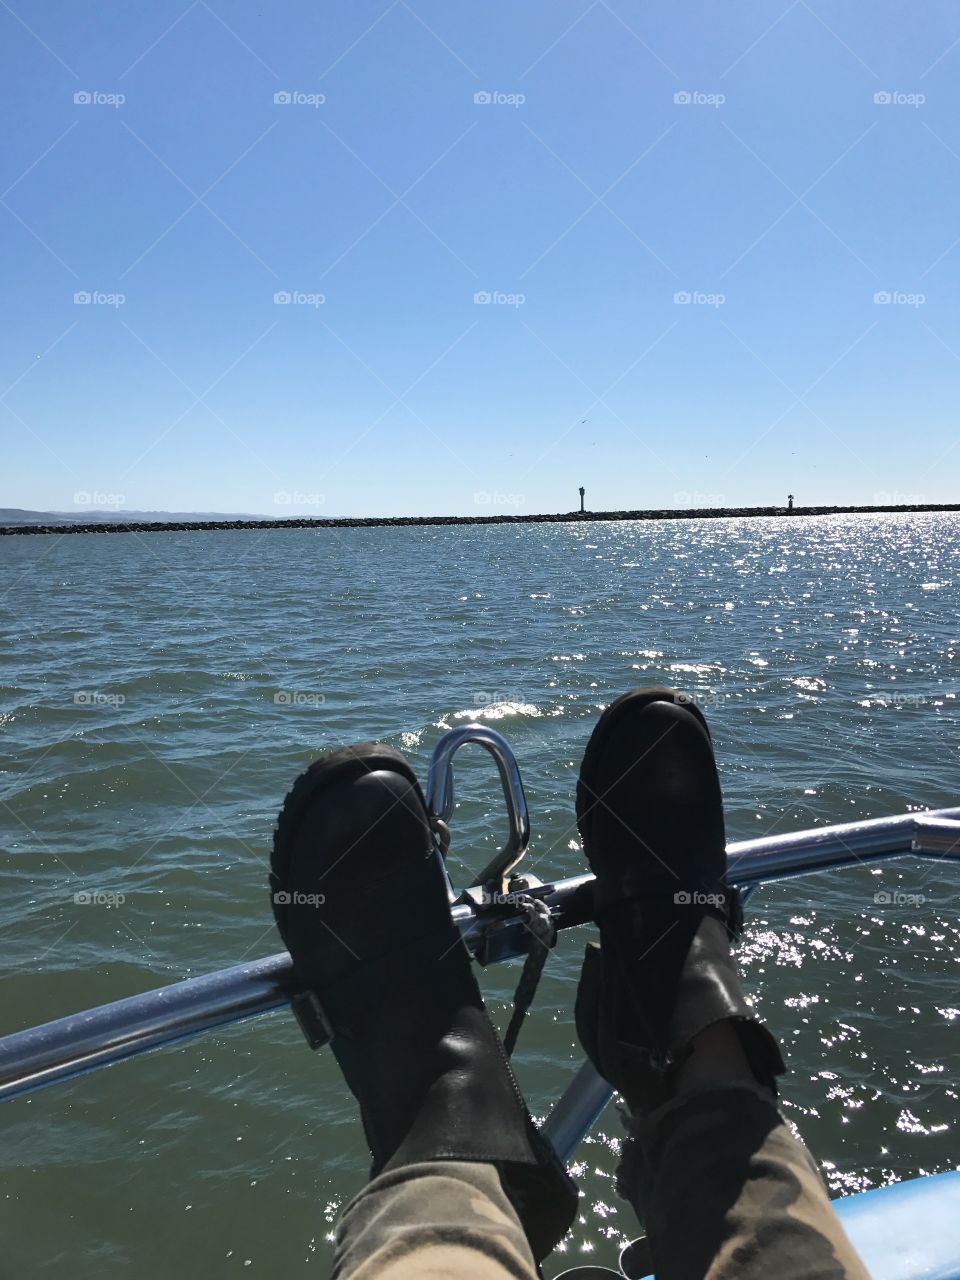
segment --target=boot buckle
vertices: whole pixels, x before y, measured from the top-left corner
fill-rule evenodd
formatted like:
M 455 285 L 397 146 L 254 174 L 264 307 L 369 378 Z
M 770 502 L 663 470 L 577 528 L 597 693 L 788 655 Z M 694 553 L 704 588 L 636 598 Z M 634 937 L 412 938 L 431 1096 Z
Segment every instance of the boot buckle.
M 296 993 L 290 997 L 291 1007 L 310 1048 L 316 1050 L 328 1043 L 333 1037 L 333 1029 L 325 1013 L 315 992 L 308 989 Z

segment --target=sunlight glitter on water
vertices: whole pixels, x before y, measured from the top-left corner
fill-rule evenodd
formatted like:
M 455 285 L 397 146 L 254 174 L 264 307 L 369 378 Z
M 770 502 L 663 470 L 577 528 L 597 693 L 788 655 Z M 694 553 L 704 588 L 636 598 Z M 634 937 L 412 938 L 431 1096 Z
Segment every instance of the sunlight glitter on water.
M 14 611 L 0 616 L 0 725 L 3 731 L 2 829 L 3 1030 L 277 950 L 263 876 L 276 811 L 291 780 L 319 750 L 371 737 L 403 748 L 422 778 L 441 729 L 480 719 L 504 731 L 521 761 L 534 830 L 529 863 L 543 878 L 584 869 L 572 808 L 578 763 L 598 711 L 633 683 L 682 684 L 707 714 L 716 744 L 731 840 L 960 800 L 957 760 L 960 623 L 960 524 L 948 515 L 356 531 L 333 544 L 321 531 L 176 535 L 8 539 L 0 549 L 0 591 L 13 587 Z M 329 1218 L 363 1183 L 367 1164 L 353 1106 L 329 1054 L 309 1055 L 289 1017 L 275 1015 L 10 1105 L 0 1231 L 38 1273 L 72 1250 L 135 1258 L 145 1220 L 175 1241 L 181 1280 L 225 1275 L 246 1259 L 252 1276 L 329 1261 Z M 790 1054 L 784 1102 L 840 1193 L 955 1164 L 958 879 L 946 867 L 905 863 L 808 877 L 757 890 L 739 956 L 751 994 Z M 558 945 L 517 1052 L 519 1075 L 536 1111 L 544 1113 L 579 1061 L 571 1009 L 586 930 Z M 611 1110 L 576 1156 L 585 1195 L 570 1249 L 608 1265 L 637 1228 L 611 1190 L 620 1124 Z M 459 770 L 453 854 L 473 866 L 502 842 L 501 797 L 488 760 L 465 760 Z M 492 965 L 481 979 L 499 1018 L 517 974 Z M 123 909 L 77 909 L 78 888 L 122 892 Z M 73 1205 L 70 1232 L 49 1221 L 51 1196 Z M 260 1222 L 283 1219 L 283 1237 L 265 1257 Z

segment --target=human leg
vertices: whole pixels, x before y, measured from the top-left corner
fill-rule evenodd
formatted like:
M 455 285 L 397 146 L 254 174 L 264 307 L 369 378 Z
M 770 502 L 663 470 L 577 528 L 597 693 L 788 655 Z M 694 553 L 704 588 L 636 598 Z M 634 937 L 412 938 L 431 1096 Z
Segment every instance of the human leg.
M 372 1158 L 371 1177 L 387 1179 L 363 1192 L 344 1219 L 337 1264 L 342 1275 L 370 1252 L 357 1239 L 375 1225 L 380 1246 L 408 1254 L 416 1242 L 433 1249 L 457 1222 L 445 1206 L 470 1203 L 496 1226 L 516 1267 L 544 1257 L 565 1233 L 576 1211 L 576 1190 L 529 1116 L 498 1037 L 486 1013 L 467 952 L 453 921 L 420 787 L 402 756 L 388 748 L 363 743 L 319 760 L 294 784 L 278 820 L 271 866 L 275 919 L 292 956 L 299 984 L 298 1002 L 332 1030 L 331 1048 L 358 1103 Z M 448 1243 L 478 1252 L 479 1231 L 461 1218 L 462 1231 Z M 420 1176 L 425 1192 L 444 1183 L 443 1203 L 428 1204 L 413 1185 Z M 475 1170 L 464 1180 L 460 1166 L 487 1166 L 481 1177 Z M 492 1200 L 483 1190 L 500 1188 Z
M 583 1045 L 599 1071 L 622 1093 L 630 1115 L 619 1184 L 646 1226 L 659 1280 L 767 1276 L 866 1277 L 866 1273 L 833 1212 L 816 1166 L 776 1107 L 776 1077 L 785 1070 L 778 1045 L 743 997 L 729 945 L 739 928 L 740 904 L 727 883 L 722 801 L 709 733 L 701 712 L 675 690 L 637 690 L 612 704 L 601 718 L 585 754 L 578 790 L 578 818 L 587 856 L 596 875 L 595 910 L 602 945 L 588 949 L 578 994 L 577 1023 Z

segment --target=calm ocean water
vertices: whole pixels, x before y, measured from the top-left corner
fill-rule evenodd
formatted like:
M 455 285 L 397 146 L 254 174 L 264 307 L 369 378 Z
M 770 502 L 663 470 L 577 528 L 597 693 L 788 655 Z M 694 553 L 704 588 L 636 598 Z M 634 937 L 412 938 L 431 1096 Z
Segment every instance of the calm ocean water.
M 732 839 L 959 802 L 960 521 L 949 515 L 812 519 L 6 538 L 0 541 L 0 1033 L 277 950 L 264 881 L 272 824 L 288 783 L 318 750 L 373 736 L 405 749 L 422 775 L 443 728 L 484 719 L 508 735 L 523 768 L 535 836 L 528 861 L 542 876 L 582 869 L 572 809 L 577 763 L 599 709 L 633 684 L 671 682 L 698 694 L 714 730 Z M 0 1238 L 9 1275 L 201 1279 L 327 1273 L 335 1213 L 363 1183 L 367 1159 L 353 1105 L 328 1054 L 311 1055 L 286 1012 L 3 1105 Z M 958 1164 L 959 879 L 946 868 L 909 862 L 806 877 L 756 892 L 741 953 L 750 990 L 791 1054 L 785 1104 L 839 1194 Z M 542 1115 L 579 1063 L 571 1008 L 586 929 L 563 936 L 517 1050 L 518 1073 L 534 1113 Z M 636 1225 L 612 1192 L 619 1119 L 611 1107 L 578 1157 L 583 1216 L 549 1274 L 586 1257 L 609 1263 Z M 453 858 L 479 868 L 503 835 L 498 783 L 485 753 L 459 755 Z M 502 1023 L 518 970 L 510 965 L 481 975 L 492 1013 Z M 74 904 L 81 891 L 125 895 L 122 907 Z M 876 905 L 880 889 L 923 895 L 921 905 Z

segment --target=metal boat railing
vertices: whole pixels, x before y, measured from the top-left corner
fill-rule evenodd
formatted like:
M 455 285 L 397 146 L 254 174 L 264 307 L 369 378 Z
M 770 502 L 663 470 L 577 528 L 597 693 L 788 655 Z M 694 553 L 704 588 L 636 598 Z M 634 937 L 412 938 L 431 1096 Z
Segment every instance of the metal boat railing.
M 277 1009 L 287 1004 L 294 989 L 292 964 L 286 952 L 179 982 L 0 1037 L 0 1100 L 13 1098 L 159 1047 Z M 727 848 L 729 881 L 745 889 L 791 876 L 902 857 L 960 861 L 960 811 L 959 807 L 854 822 L 730 843 Z M 495 759 L 507 802 L 510 836 L 503 850 L 484 870 L 478 884 L 501 883 L 527 847 L 529 823 L 517 762 L 503 736 L 484 726 L 471 724 L 445 734 L 434 752 L 427 792 L 428 806 L 442 831 L 453 811 L 452 757 L 468 741 L 484 746 Z M 450 909 L 469 949 L 486 964 L 526 954 L 531 936 L 522 917 L 508 906 L 486 909 L 481 896 L 459 898 Z M 585 1062 L 542 1126 L 562 1158 L 568 1158 L 610 1099 L 611 1089 Z M 527 895 L 544 900 L 558 930 L 588 923 L 592 912 L 592 875 L 581 875 L 543 884 L 528 877 L 518 881 Z

